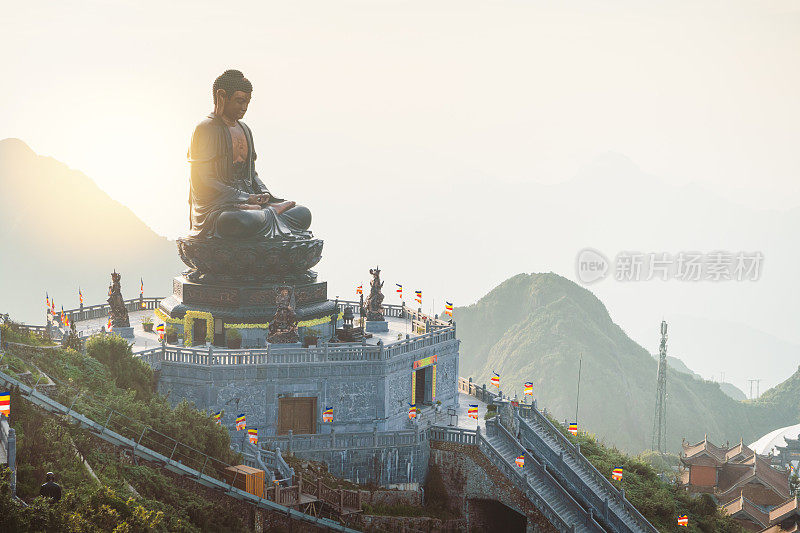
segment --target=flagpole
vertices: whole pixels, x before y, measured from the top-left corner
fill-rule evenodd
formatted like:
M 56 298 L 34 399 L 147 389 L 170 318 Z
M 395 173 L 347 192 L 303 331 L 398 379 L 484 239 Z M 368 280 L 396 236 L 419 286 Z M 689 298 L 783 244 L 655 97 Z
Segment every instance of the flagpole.
M 576 407 L 575 424 L 578 424 L 578 414 L 579 402 L 580 382 L 581 378 L 582 360 L 582 351 L 579 357 L 579 370 L 577 388 L 576 403 Z

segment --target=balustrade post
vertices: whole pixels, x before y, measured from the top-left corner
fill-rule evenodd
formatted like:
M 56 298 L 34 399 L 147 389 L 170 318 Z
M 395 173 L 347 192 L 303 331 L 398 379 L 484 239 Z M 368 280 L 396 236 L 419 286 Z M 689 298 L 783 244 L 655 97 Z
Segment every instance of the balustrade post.
M 11 470 L 10 488 L 12 496 L 16 496 L 16 468 L 15 464 L 16 448 L 16 436 L 15 429 L 10 426 L 7 438 L 7 462 L 8 466 Z
M 579 442 L 575 444 L 576 450 L 579 455 L 581 454 L 580 444 Z
M 342 512 L 344 508 L 344 489 L 339 488 L 339 508 L 340 512 Z
M 321 501 L 323 501 L 322 484 L 321 478 L 317 478 L 317 498 Z
M 624 501 L 625 499 L 625 490 L 623 487 L 620 491 L 621 495 L 621 497 Z
M 289 456 L 292 456 L 293 452 L 293 430 L 288 430 L 288 435 L 287 452 Z

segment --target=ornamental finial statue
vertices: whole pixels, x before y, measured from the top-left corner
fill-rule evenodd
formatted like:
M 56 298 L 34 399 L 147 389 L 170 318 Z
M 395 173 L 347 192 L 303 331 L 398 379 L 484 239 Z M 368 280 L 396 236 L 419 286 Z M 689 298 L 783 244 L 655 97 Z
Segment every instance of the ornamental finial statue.
M 113 280 L 109 288 L 108 295 L 109 293 L 108 301 L 111 311 L 111 317 L 113 328 L 130 327 L 128 312 L 125 306 L 123 298 L 121 294 L 121 275 L 114 270 L 111 275 Z
M 380 279 L 380 270 L 378 266 L 374 269 L 370 269 L 369 272 L 373 279 L 370 282 L 370 292 L 366 302 L 367 320 L 370 321 L 385 321 L 382 308 L 382 304 L 384 297 L 381 291 L 383 284 Z
M 212 88 L 214 111 L 195 127 L 188 154 L 191 167 L 190 205 L 191 217 L 191 237 L 253 238 L 258 236 L 271 239 L 293 239 L 310 237 L 311 212 L 305 207 L 272 195 L 255 171 L 256 154 L 251 131 L 241 120 L 248 109 L 253 89 L 251 82 L 238 70 L 227 70 L 214 81 Z

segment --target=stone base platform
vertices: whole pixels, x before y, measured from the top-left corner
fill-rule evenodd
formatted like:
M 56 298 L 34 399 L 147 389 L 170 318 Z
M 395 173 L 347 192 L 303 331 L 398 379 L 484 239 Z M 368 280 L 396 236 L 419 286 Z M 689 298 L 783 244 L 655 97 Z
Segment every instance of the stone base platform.
M 125 339 L 129 339 L 130 340 L 134 339 L 134 327 L 115 327 L 112 331 L 113 333 L 118 335 Z
M 321 318 L 335 313 L 335 302 L 327 300 L 327 282 L 303 281 L 280 283 L 227 284 L 221 283 L 194 282 L 182 275 L 173 278 L 173 294 L 161 301 L 159 309 L 172 318 L 183 318 L 188 310 L 206 312 L 229 323 L 267 323 L 274 315 L 276 310 L 275 303 L 278 287 L 289 286 L 293 288 L 295 313 L 300 321 Z
M 384 320 L 378 321 L 374 321 L 366 320 L 365 323 L 365 331 L 371 333 L 381 333 L 389 331 L 388 323 Z

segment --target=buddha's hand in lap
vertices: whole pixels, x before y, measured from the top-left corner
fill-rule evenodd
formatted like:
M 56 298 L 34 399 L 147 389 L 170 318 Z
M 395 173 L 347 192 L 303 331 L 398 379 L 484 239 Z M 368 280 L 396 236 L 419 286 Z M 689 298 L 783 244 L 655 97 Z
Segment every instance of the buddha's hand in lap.
M 271 194 L 267 193 L 263 193 L 259 194 L 251 194 L 245 203 L 251 205 L 261 206 L 268 203 L 271 198 Z
M 259 205 L 245 204 L 236 204 L 233 206 L 237 209 L 242 210 L 260 210 L 263 208 Z

